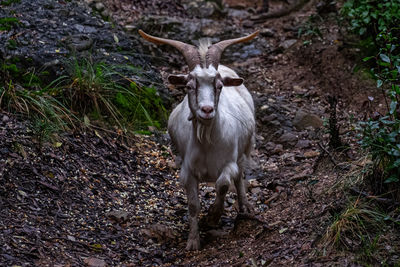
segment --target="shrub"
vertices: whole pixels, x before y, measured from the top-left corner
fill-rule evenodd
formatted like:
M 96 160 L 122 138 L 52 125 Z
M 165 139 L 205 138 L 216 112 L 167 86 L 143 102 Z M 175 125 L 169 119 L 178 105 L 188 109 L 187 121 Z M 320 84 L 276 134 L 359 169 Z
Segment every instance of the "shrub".
M 399 106 L 400 100 L 400 47 L 399 43 L 400 39 L 400 2 L 396 0 L 350 0 L 345 3 L 342 9 L 342 14 L 349 19 L 349 25 L 351 30 L 361 38 L 360 46 L 368 56 L 364 58 L 364 61 L 369 62 L 372 67 L 371 72 L 377 82 L 377 86 L 384 93 L 387 110 L 387 114 L 361 123 L 362 133 L 362 138 L 361 142 L 362 146 L 370 151 L 374 163 L 374 167 L 370 177 L 373 187 L 377 193 L 382 193 L 391 192 L 394 197 L 400 198 L 400 110 Z
M 0 70 L 0 108 L 23 115 L 32 119 L 34 125 L 45 138 L 48 132 L 53 132 L 57 129 L 75 128 L 83 117 L 86 126 L 93 126 L 92 119 L 99 119 L 110 125 L 116 125 L 125 130 L 129 128 L 135 130 L 147 129 L 150 125 L 159 128 L 166 121 L 167 113 L 155 88 L 142 85 L 140 81 L 141 69 L 132 67 L 111 66 L 103 63 L 93 63 L 89 60 L 74 61 L 70 64 L 69 75 L 59 77 L 49 84 L 45 86 L 41 78 L 45 72 L 36 75 L 34 70 L 21 70 L 17 64 L 10 62 L 2 62 Z M 121 68 L 125 68 L 124 72 L 137 78 L 136 82 L 120 73 Z

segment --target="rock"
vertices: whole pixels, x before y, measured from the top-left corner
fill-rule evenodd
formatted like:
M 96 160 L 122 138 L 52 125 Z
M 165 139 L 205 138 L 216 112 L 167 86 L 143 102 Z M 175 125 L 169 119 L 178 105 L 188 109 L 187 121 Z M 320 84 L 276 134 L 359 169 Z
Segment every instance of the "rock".
M 323 125 L 323 121 L 317 116 L 313 114 L 305 112 L 301 110 L 298 110 L 293 120 L 293 124 L 297 129 L 302 130 L 310 126 L 314 128 L 319 128 Z
M 92 257 L 91 257 L 84 259 L 84 264 L 85 262 L 86 266 L 91 267 L 104 267 L 106 266 L 106 262 L 104 260 Z
M 105 7 L 103 3 L 101 2 L 97 2 L 95 5 L 95 9 L 101 12 L 102 11 L 106 8 Z
M 199 1 L 191 0 L 193 1 L 189 1 L 186 5 L 185 3 L 184 6 L 186 10 L 190 15 L 202 18 L 208 18 L 212 16 L 216 11 L 216 7 L 217 7 L 216 3 L 214 3 L 210 1 Z
M 255 187 L 251 189 L 251 193 L 256 194 L 260 193 L 261 192 L 261 188 L 259 187 Z
M 273 155 L 274 154 L 279 154 L 283 152 L 283 146 L 281 144 L 277 144 L 273 150 L 271 151 Z
M 149 238 L 155 239 L 158 242 L 168 242 L 168 240 L 170 240 L 174 239 L 177 235 L 177 233 L 170 227 L 160 224 L 154 224 L 140 230 L 141 233 Z
M 316 157 L 320 155 L 320 153 L 321 152 L 312 150 L 310 151 L 306 151 L 304 154 L 305 157 L 308 158 Z
M 270 122 L 276 119 L 277 119 L 278 116 L 277 115 L 273 113 L 273 114 L 268 115 L 263 117 L 261 120 L 263 122 Z
M 261 28 L 260 34 L 265 37 L 272 37 L 276 34 L 275 33 L 272 29 L 268 28 L 263 28 L 262 30 Z
M 293 91 L 298 94 L 302 94 L 301 95 L 306 93 L 307 91 L 307 89 L 303 88 L 302 87 L 298 85 L 294 85 L 293 87 Z
M 123 223 L 127 221 L 129 216 L 128 212 L 127 212 L 123 210 L 115 210 L 117 211 L 112 211 L 107 214 L 108 217 L 112 220 L 118 223 Z
M 3 122 L 5 122 L 9 121 L 9 117 L 6 115 L 4 115 L 2 119 Z
M 102 17 L 107 18 L 110 16 L 110 12 L 106 9 L 101 12 Z
M 265 149 L 268 151 L 272 151 L 274 148 L 275 150 L 276 144 L 273 142 L 267 142 L 265 145 Z
M 282 144 L 289 145 L 293 145 L 297 143 L 298 137 L 294 134 L 291 132 L 286 132 L 279 137 L 278 142 Z
M 279 47 L 285 50 L 288 49 L 296 43 L 298 41 L 295 39 L 289 39 L 287 40 L 286 40 L 280 43 Z
M 232 8 L 261 8 L 262 6 L 262 0 L 255 0 L 257 1 L 251 0 L 222 0 L 223 3 Z
M 258 187 L 262 186 L 261 185 L 256 179 L 250 179 L 249 181 L 248 179 L 249 187 L 253 188 Z
M 301 139 L 300 141 L 299 139 L 295 147 L 298 148 L 307 148 L 311 146 L 311 142 L 312 141 L 308 140 Z

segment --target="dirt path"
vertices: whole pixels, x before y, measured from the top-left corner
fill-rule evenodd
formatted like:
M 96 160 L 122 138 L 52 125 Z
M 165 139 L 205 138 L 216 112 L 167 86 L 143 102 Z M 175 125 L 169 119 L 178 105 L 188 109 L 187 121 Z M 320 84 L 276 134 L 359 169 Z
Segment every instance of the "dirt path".
M 296 13 L 255 25 L 238 9 L 214 25 L 215 29 L 206 25 L 201 31 L 208 33 L 226 24 L 230 36 L 246 26 L 246 33 L 260 28 L 261 34 L 254 44 L 227 51 L 224 61 L 246 79 L 246 85 L 252 92 L 257 108 L 257 147 L 252 156 L 259 166 L 246 173 L 249 184 L 248 195 L 257 212 L 257 220 L 236 218 L 235 194 L 228 193 L 220 228 L 214 229 L 201 228 L 202 250 L 188 253 L 184 249 L 188 231 L 186 197 L 179 184 L 168 139 L 161 132 L 149 137 L 140 136 L 127 139 L 117 133 L 105 135 L 96 131 L 61 136 L 60 145 L 49 144 L 39 149 L 28 125 L 9 114 L 1 113 L 0 130 L 1 151 L 0 172 L 3 180 L 0 190 L 0 202 L 2 209 L 0 229 L 2 243 L 1 262 L 7 265 L 42 266 L 177 266 L 181 265 L 202 266 L 353 266 L 355 255 L 349 252 L 333 253 L 323 247 L 321 240 L 335 213 L 341 209 L 345 200 L 342 192 L 333 188 L 350 166 L 350 160 L 355 158 L 352 147 L 345 153 L 334 159 L 323 150 L 328 147 L 329 137 L 324 126 L 329 116 L 328 94 L 339 96 L 338 115 L 343 141 L 348 144 L 353 144 L 354 133 L 345 134 L 363 114 L 359 113 L 368 97 L 360 90 L 374 87 L 361 82 L 351 73 L 354 52 L 346 49 L 335 19 L 335 12 L 319 13 L 321 20 L 316 24 L 322 34 L 322 39 L 317 34 L 298 37 L 299 28 L 312 31 L 313 25 L 307 24 L 310 14 L 317 14 L 316 5 L 311 2 Z M 202 217 L 215 196 L 212 186 L 203 185 L 201 189 Z M 172 54 L 168 57 L 170 65 L 159 67 L 164 75 L 182 65 L 178 56 Z M 175 13 L 187 20 L 187 15 L 180 7 Z M 107 1 L 114 4 L 114 12 L 120 11 L 119 1 Z M 176 8 L 175 4 L 165 1 L 165 10 Z M 177 99 L 183 95 L 171 89 L 171 94 Z M 118 14 L 120 21 L 126 21 L 124 12 Z M 152 48 L 157 57 L 163 54 L 156 48 Z M 198 23 L 199 19 L 193 18 L 187 23 Z M 248 58 L 241 58 L 239 53 L 245 53 Z M 180 33 L 169 37 L 179 39 Z

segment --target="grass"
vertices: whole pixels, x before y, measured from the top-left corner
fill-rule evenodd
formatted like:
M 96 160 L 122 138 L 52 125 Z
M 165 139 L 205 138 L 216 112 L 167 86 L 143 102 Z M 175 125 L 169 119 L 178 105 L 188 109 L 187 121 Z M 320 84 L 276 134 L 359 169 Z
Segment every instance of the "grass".
M 65 129 L 75 126 L 75 116 L 59 101 L 46 92 L 46 88 L 41 91 L 36 91 L 28 90 L 17 84 L 10 81 L 6 86 L 0 87 L 0 106 L 8 110 L 25 116 L 38 118 L 46 121 L 61 129 Z
M 9 6 L 13 3 L 20 3 L 21 0 L 1 0 L 0 3 L 0 5 L 7 6 Z
M 122 128 L 128 125 L 136 130 L 145 129 L 150 125 L 159 128 L 166 119 L 167 113 L 155 88 L 142 85 L 130 78 L 122 74 L 119 70 L 122 68 L 137 76 L 141 74 L 141 69 L 129 66 L 110 66 L 103 63 L 93 63 L 88 60 L 79 61 L 74 61 L 70 68 L 71 78 L 72 82 L 64 87 L 64 92 L 70 109 L 81 114 L 89 114 L 91 118 L 112 121 Z
M 337 248 L 353 249 L 358 248 L 363 244 L 372 242 L 376 236 L 377 232 L 381 231 L 384 225 L 384 221 L 387 216 L 384 214 L 371 207 L 369 203 L 358 198 L 354 200 L 351 200 L 346 208 L 341 213 L 336 216 L 332 224 L 329 226 L 323 239 L 325 246 L 333 246 Z
M 141 69 L 130 66 L 112 66 L 102 63 L 94 63 L 89 60 L 74 60 L 69 63 L 68 75 L 59 77 L 47 85 L 43 85 L 40 74 L 36 75 L 35 70 L 23 71 L 16 65 L 3 62 L 0 74 L 7 83 L 0 84 L 0 108 L 19 114 L 31 119 L 33 128 L 36 129 L 41 140 L 54 131 L 77 128 L 78 124 L 88 127 L 94 126 L 97 122 L 101 125 L 114 126 L 126 133 L 129 130 L 147 130 L 148 126 L 160 128 L 166 120 L 167 113 L 155 88 L 145 86 L 140 83 Z M 136 81 L 122 74 L 121 69 L 124 68 L 124 73 L 129 73 L 138 80 Z
M 14 27 L 18 26 L 20 23 L 18 19 L 13 17 L 3 17 L 5 18 L 0 18 L 0 31 L 8 31 L 12 29 Z

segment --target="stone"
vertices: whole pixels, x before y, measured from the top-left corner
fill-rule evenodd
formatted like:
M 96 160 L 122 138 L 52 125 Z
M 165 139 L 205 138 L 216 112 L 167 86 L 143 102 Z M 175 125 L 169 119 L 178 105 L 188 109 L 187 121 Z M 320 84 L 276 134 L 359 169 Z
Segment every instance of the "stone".
M 307 148 L 311 146 L 311 142 L 312 141 L 308 140 L 301 139 L 300 141 L 299 139 L 295 147 L 298 148 Z
M 102 267 L 106 266 L 106 262 L 104 260 L 92 257 L 91 257 L 84 259 L 84 264 L 85 262 L 86 266 L 91 267 Z
M 290 39 L 286 40 L 280 43 L 279 47 L 286 50 L 287 49 L 288 49 L 294 45 L 297 41 L 296 39 Z
M 272 149 L 272 154 L 279 154 L 283 152 L 283 146 L 281 144 L 277 144 L 273 150 Z
M 308 158 L 316 157 L 320 155 L 320 152 L 319 151 L 315 151 L 311 150 L 312 151 L 306 151 L 304 154 L 305 157 Z
M 275 33 L 272 29 L 268 28 L 264 28 L 260 30 L 260 34 L 265 37 L 272 37 L 276 34 Z
M 322 127 L 323 123 L 322 119 L 316 115 L 302 111 L 303 110 L 298 110 L 296 113 L 295 118 L 294 118 L 292 123 L 297 129 L 302 130 L 310 126 L 316 129 Z
M 3 122 L 5 122 L 9 121 L 9 117 L 6 115 L 4 115 L 2 119 Z
M 268 151 L 273 151 L 275 149 L 276 145 L 275 143 L 271 142 L 267 142 L 265 145 L 265 149 Z
M 95 5 L 95 9 L 99 11 L 103 11 L 105 8 L 104 4 L 100 2 L 97 2 Z
M 262 0 L 222 0 L 223 3 L 232 8 L 261 8 L 262 6 Z
M 259 187 L 255 187 L 251 189 L 251 193 L 253 194 L 257 194 L 261 192 L 261 188 Z
M 278 116 L 277 115 L 273 113 L 273 114 L 268 115 L 264 116 L 261 120 L 263 121 L 261 122 L 270 122 L 276 119 L 277 119 Z
M 294 134 L 291 132 L 286 132 L 279 137 L 278 142 L 282 144 L 291 145 L 293 145 L 297 143 L 298 137 Z

